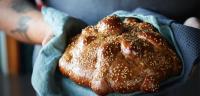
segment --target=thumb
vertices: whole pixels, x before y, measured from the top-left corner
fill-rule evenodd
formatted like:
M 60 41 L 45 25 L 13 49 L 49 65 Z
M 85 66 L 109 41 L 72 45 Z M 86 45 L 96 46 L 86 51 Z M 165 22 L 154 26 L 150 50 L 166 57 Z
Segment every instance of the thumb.
M 187 19 L 184 23 L 184 25 L 196 28 L 200 29 L 200 20 L 198 18 L 194 17 L 191 17 Z
M 54 34 L 50 34 L 46 36 L 42 42 L 42 46 L 48 43 L 48 41 L 50 41 L 55 35 Z

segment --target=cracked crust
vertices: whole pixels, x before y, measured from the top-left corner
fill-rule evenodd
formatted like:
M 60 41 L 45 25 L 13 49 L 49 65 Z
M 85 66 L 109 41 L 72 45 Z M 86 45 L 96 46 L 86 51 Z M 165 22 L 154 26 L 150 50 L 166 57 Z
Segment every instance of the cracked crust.
M 67 47 L 65 52 L 61 58 L 59 62 L 59 68 L 62 74 L 63 74 L 79 84 L 89 87 L 98 94 L 105 95 L 112 92 L 127 93 L 138 91 L 149 92 L 157 92 L 159 88 L 160 82 L 174 76 L 180 74 L 182 68 L 180 59 L 177 56 L 177 55 L 167 42 L 157 31 L 151 24 L 142 21 L 131 17 L 126 18 L 123 20 L 116 16 L 108 16 L 101 20 L 98 24 L 94 26 L 90 26 L 83 29 L 81 34 L 73 38 L 71 43 Z

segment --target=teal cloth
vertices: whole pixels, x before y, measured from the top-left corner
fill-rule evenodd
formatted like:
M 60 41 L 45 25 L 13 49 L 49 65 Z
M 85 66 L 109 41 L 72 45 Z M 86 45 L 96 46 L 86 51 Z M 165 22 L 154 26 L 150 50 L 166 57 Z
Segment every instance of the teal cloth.
M 61 88 L 58 85 L 58 83 L 56 77 L 57 76 L 56 71 L 57 66 L 59 58 L 63 53 L 67 43 L 68 39 L 73 35 L 80 32 L 82 28 L 84 28 L 86 24 L 83 22 L 74 18 L 69 16 L 69 15 L 62 13 L 51 8 L 43 8 L 42 11 L 42 13 L 46 22 L 50 25 L 53 30 L 55 36 L 45 45 L 42 48 L 37 58 L 33 68 L 32 79 L 32 84 L 35 90 L 39 96 L 62 96 Z
M 92 96 L 96 96 L 96 95 L 91 89 L 80 86 L 75 83 L 69 79 L 65 77 L 62 76 L 57 69 L 57 65 L 59 59 L 63 53 L 66 46 L 67 46 L 67 42 L 70 38 L 71 37 L 79 32 L 81 32 L 81 29 L 85 27 L 86 25 L 85 23 L 72 17 L 68 15 L 51 8 L 43 8 L 42 11 L 43 16 L 46 22 L 53 28 L 54 36 L 46 45 L 44 45 L 39 54 L 34 65 L 32 77 L 32 84 L 34 88 L 39 96 Z M 132 13 L 124 11 L 117 11 L 110 15 L 116 15 L 120 16 L 123 20 L 123 17 L 135 17 L 144 21 L 152 24 L 160 31 L 162 35 L 166 37 L 169 42 L 173 43 L 173 39 L 169 36 L 171 35 L 165 33 L 171 33 L 170 27 L 168 25 L 159 23 L 156 17 L 151 15 L 147 15 L 145 16 L 140 14 Z M 125 94 L 121 94 L 117 93 L 107 94 L 110 96 L 130 96 L 137 95 L 150 96 L 154 94 L 151 94 L 145 94 L 141 92 L 134 92 L 136 93 Z

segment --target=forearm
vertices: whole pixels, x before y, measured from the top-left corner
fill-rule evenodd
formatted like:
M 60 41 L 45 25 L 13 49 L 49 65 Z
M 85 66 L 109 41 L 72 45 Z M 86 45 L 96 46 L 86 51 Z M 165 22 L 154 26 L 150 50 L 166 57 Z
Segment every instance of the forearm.
M 45 37 L 46 36 L 51 33 L 51 30 L 49 26 L 44 21 L 42 17 L 42 14 L 33 7 L 27 2 L 22 0 L 0 0 L 0 29 L 7 33 L 9 35 L 21 41 L 34 44 L 41 44 Z

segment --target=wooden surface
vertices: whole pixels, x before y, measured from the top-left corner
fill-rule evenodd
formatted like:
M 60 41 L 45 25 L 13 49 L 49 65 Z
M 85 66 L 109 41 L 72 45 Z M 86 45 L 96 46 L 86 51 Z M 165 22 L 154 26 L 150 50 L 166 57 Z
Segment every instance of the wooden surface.
M 10 36 L 6 36 L 7 51 L 7 54 L 8 58 L 7 56 L 8 60 L 8 74 L 11 75 L 18 75 L 19 73 L 20 64 L 19 63 L 20 58 L 19 53 L 19 45 L 17 41 L 11 37 Z

